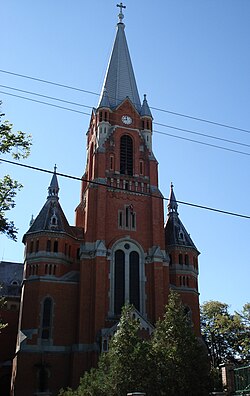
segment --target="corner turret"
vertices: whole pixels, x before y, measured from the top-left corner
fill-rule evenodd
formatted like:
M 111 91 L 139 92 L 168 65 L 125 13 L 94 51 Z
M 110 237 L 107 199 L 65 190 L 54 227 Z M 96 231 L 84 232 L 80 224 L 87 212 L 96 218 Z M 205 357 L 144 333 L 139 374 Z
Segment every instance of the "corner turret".
M 144 94 L 144 98 L 141 109 L 141 116 L 142 130 L 142 134 L 144 138 L 146 145 L 150 152 L 152 152 L 152 124 L 153 118 L 147 101 L 146 94 Z
M 177 211 L 178 207 L 177 201 L 174 192 L 173 185 L 171 182 L 168 204 L 168 211 L 167 220 L 165 226 L 165 243 L 166 251 L 169 255 L 170 260 L 169 267 L 170 287 L 179 293 L 190 317 L 191 322 L 193 322 L 194 328 L 196 335 L 200 336 L 199 307 L 198 278 L 198 259 L 199 253 L 189 234 L 180 219 Z

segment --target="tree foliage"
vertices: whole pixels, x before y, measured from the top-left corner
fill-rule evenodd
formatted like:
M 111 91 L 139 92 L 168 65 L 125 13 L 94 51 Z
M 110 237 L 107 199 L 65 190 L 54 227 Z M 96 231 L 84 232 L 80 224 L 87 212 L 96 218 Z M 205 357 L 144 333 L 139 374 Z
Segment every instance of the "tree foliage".
M 81 380 L 80 385 L 76 391 L 71 390 L 61 391 L 60 396 L 123 396 L 131 392 L 143 392 L 151 396 L 161 395 L 172 396 L 202 396 L 208 395 L 208 373 L 209 369 L 205 347 L 195 337 L 183 306 L 175 293 L 171 293 L 164 318 L 157 323 L 155 331 L 151 339 L 143 339 L 140 334 L 140 325 L 133 315 L 134 310 L 133 306 L 125 306 L 117 330 L 110 344 L 109 352 L 101 354 L 97 369 L 92 369 L 89 373 L 85 373 Z
M 207 301 L 201 307 L 201 327 L 203 336 L 209 350 L 212 366 L 217 369 L 221 363 L 230 362 L 238 364 L 244 364 L 249 360 L 250 342 L 250 303 L 244 305 L 242 312 L 231 314 L 229 312 L 229 307 L 227 304 L 216 301 Z
M 202 342 L 195 337 L 189 318 L 186 314 L 184 306 L 181 302 L 178 294 L 170 291 L 169 302 L 166 308 L 166 312 L 163 319 L 158 322 L 152 339 L 154 370 L 156 374 L 155 380 L 157 387 L 156 394 L 171 396 L 208 395 L 209 381 L 209 367 L 206 349 Z
M 31 137 L 23 132 L 19 131 L 17 132 L 13 132 L 13 125 L 7 121 L 2 122 L 1 120 L 4 114 L 0 114 L 0 154 L 11 154 L 13 158 L 18 160 L 22 158 L 26 158 L 30 154 L 31 141 Z M 21 184 L 11 178 L 10 175 L 5 175 L 0 181 L 0 232 L 6 235 L 12 239 L 16 241 L 17 230 L 15 226 L 13 221 L 9 220 L 6 216 L 6 212 L 14 208 L 15 204 L 15 197 L 18 191 L 22 186 Z

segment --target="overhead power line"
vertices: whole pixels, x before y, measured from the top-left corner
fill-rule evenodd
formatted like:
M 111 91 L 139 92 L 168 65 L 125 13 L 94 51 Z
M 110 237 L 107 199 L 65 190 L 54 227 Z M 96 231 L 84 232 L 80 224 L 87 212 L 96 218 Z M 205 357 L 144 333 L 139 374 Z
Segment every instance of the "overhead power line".
M 221 127 L 243 132 L 248 133 L 250 134 L 250 130 L 234 126 L 227 124 L 221 123 L 214 121 L 181 113 L 172 111 L 170 110 L 158 108 L 159 107 L 150 106 L 151 109 L 154 110 L 170 114 L 177 116 L 186 118 L 201 122 L 202 122 L 214 125 Z M 99 95 L 101 94 L 93 91 L 86 90 L 72 86 L 43 79 L 37 78 L 30 76 L 18 73 L 16 73 L 0 69 L 0 72 L 3 73 L 11 75 L 40 82 L 56 86 L 85 93 L 97 96 L 101 96 Z
M 250 145 L 248 144 L 215 136 L 195 131 L 188 129 L 181 128 L 170 125 L 169 125 L 162 123 L 154 122 L 153 124 L 176 130 L 185 132 L 191 134 L 204 137 L 229 143 L 242 146 L 245 147 L 250 147 Z M 15 91 L 32 95 L 60 102 L 72 105 L 91 109 L 94 107 L 92 106 L 91 106 L 79 103 L 58 98 L 42 94 L 35 92 L 24 90 L 4 85 L 0 85 L 0 87 Z
M 69 111 L 86 115 L 90 115 L 92 114 L 88 113 L 81 111 L 76 110 L 61 106 L 46 102 L 38 100 L 37 100 L 30 98 L 19 95 L 9 93 L 2 91 L 0 91 L 0 93 L 11 96 L 19 98 L 41 104 L 47 105 L 49 106 L 58 108 Z
M 247 219 L 250 219 L 250 216 L 246 215 L 219 209 L 210 207 L 203 205 L 186 202 L 187 201 L 176 200 L 176 202 L 180 204 L 185 205 L 196 208 L 212 211 L 217 213 L 224 214 Z M 112 189 L 125 192 L 123 191 L 129 192 L 120 187 L 111 186 L 105 183 L 98 182 L 96 181 L 90 180 L 75 176 L 62 173 L 56 172 L 57 175 L 63 177 L 79 181 L 84 181 L 88 183 L 93 185 L 97 185 L 107 187 Z M 14 165 L 37 171 L 52 174 L 54 174 L 54 171 L 49 170 L 21 163 L 19 163 L 1 158 L 0 157 L 0 161 Z M 159 199 L 162 199 L 169 202 L 169 198 L 168 198 L 153 194 L 144 192 L 135 193 L 143 196 L 147 196 Z
M 205 146 L 222 150 L 235 153 L 242 155 L 250 156 L 250 153 L 233 149 L 217 145 L 188 138 L 181 136 L 179 136 L 165 132 L 154 130 L 154 134 L 155 133 L 182 140 L 198 144 Z M 0 93 L 19 98 L 33 102 L 42 104 L 54 107 L 73 112 L 90 116 L 92 114 L 81 111 L 69 108 L 62 106 L 56 105 L 51 103 L 38 100 L 14 94 L 8 92 L 0 91 Z M 132 128 L 126 127 L 127 130 L 135 130 Z M 187 131 L 187 130 L 182 129 L 183 131 Z M 180 130 L 182 130 L 181 128 L 177 128 Z M 174 129 L 177 129 L 175 126 Z

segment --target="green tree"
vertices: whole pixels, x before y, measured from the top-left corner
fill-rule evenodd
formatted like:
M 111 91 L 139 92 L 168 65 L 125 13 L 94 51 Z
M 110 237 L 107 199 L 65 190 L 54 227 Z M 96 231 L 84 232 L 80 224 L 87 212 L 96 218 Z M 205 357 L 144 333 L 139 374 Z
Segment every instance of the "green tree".
M 212 365 L 214 368 L 218 368 L 221 363 L 229 362 L 236 363 L 245 363 L 249 358 L 250 338 L 249 313 L 250 304 L 246 304 L 243 308 L 243 312 L 239 313 L 229 314 L 229 305 L 216 301 L 207 301 L 201 307 L 201 328 L 204 339 L 208 347 Z
M 209 383 L 209 365 L 206 348 L 202 342 L 195 337 L 189 318 L 186 314 L 185 308 L 181 302 L 179 295 L 175 292 L 171 291 L 169 297 L 169 301 L 166 307 L 166 312 L 162 320 L 159 320 L 156 325 L 156 329 L 153 335 L 152 344 L 152 355 L 154 364 L 155 380 L 155 394 L 170 396 L 199 396 L 208 395 Z
M 134 317 L 134 308 L 129 305 L 124 307 L 117 330 L 110 343 L 109 352 L 101 354 L 97 369 L 92 369 L 89 373 L 85 373 L 81 380 L 80 385 L 76 391 L 71 390 L 61 391 L 60 396 L 124 396 L 130 392 L 143 392 L 151 396 L 208 396 L 209 380 L 209 365 L 206 348 L 195 336 L 189 319 L 185 313 L 185 309 L 176 293 L 171 292 L 165 314 L 163 319 L 158 321 L 152 337 L 149 341 L 142 338 L 140 332 L 140 324 Z
M 6 121 L 2 122 L 2 118 L 5 114 L 0 114 L 0 154 L 11 154 L 13 158 L 18 160 L 22 158 L 26 158 L 30 154 L 31 141 L 31 137 L 23 132 L 20 131 L 16 132 L 12 132 L 13 125 Z M 6 216 L 6 212 L 12 209 L 15 205 L 15 197 L 18 191 L 22 186 L 21 184 L 11 178 L 10 175 L 6 175 L 0 181 L 0 232 L 6 235 L 12 239 L 16 241 L 17 230 L 14 224 L 14 222 L 9 220 Z
M 69 390 L 61 391 L 60 395 L 67 396 L 122 396 L 134 391 L 147 391 L 149 372 L 149 356 L 148 349 L 149 345 L 148 341 L 144 340 L 140 337 L 140 325 L 133 315 L 134 309 L 131 305 L 126 305 L 123 309 L 119 324 L 117 330 L 110 343 L 108 352 L 101 354 L 97 369 L 93 369 L 89 372 L 84 374 L 80 382 L 80 385 L 76 391 Z
M 243 307 L 241 312 L 235 312 L 235 316 L 240 323 L 240 329 L 237 334 L 238 336 L 236 341 L 237 347 L 237 351 L 238 357 L 241 363 L 245 364 L 250 362 L 250 303 L 246 303 Z
M 133 314 L 134 310 L 133 306 L 127 304 L 123 309 L 118 328 L 110 344 L 110 348 L 103 365 L 104 372 L 108 373 L 107 376 L 107 394 L 112 395 L 125 395 L 130 392 L 147 392 L 148 388 L 148 382 L 150 375 L 150 366 L 149 343 L 147 340 L 143 340 L 140 334 L 140 325 L 139 321 L 135 319 Z

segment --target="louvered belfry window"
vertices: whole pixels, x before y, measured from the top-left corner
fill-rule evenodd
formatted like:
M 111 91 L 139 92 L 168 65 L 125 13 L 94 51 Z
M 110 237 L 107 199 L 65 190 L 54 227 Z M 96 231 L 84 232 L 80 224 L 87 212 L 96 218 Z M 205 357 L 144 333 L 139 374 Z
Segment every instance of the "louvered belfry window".
M 133 174 L 133 143 L 132 138 L 128 135 L 124 135 L 121 137 L 120 148 L 120 173 L 125 175 L 129 175 L 132 176 Z

